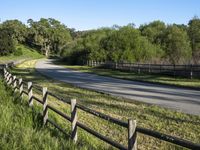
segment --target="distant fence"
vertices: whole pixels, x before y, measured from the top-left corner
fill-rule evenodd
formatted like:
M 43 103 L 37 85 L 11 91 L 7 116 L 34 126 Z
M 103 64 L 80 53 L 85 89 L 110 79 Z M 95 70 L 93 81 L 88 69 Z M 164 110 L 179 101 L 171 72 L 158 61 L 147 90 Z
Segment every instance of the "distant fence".
M 13 66 L 15 65 L 14 62 L 9 62 L 11 63 L 4 64 L 0 64 L 0 69 L 2 72 L 4 68 L 14 67 Z
M 174 65 L 156 64 L 144 64 L 128 63 L 124 63 L 106 62 L 88 61 L 87 64 L 89 66 L 100 66 L 104 68 L 114 69 L 118 70 L 134 72 L 139 73 L 137 74 L 143 73 L 160 74 L 172 76 L 181 76 L 189 78 L 197 77 L 198 79 L 200 76 L 200 65 Z
M 91 109 L 84 106 L 76 102 L 76 99 L 67 100 L 57 96 L 57 95 L 49 91 L 48 91 L 46 87 L 41 87 L 37 85 L 33 85 L 32 82 L 24 82 L 21 77 L 19 79 L 15 76 L 14 76 L 5 68 L 3 68 L 3 74 L 5 82 L 15 90 L 13 91 L 19 91 L 20 95 L 22 99 L 24 94 L 28 96 L 28 103 L 30 107 L 33 107 L 33 102 L 34 100 L 40 103 L 43 107 L 43 123 L 45 126 L 48 122 L 54 126 L 58 129 L 63 132 L 65 132 L 57 123 L 51 120 L 48 116 L 48 111 L 50 110 L 54 112 L 58 115 L 62 117 L 67 121 L 71 122 L 71 139 L 75 142 L 75 144 L 78 139 L 77 127 L 81 128 L 82 129 L 100 139 L 116 148 L 124 150 L 136 150 L 137 148 L 137 133 L 141 133 L 145 135 L 151 136 L 155 138 L 175 144 L 184 147 L 191 149 L 200 149 L 200 144 L 196 144 L 192 142 L 175 137 L 169 135 L 163 134 L 159 132 L 144 128 L 137 126 L 136 120 L 130 119 L 127 122 L 123 121 L 117 119 L 107 115 Z M 128 146 L 121 145 L 121 144 L 107 137 L 88 127 L 79 121 L 78 122 L 78 117 L 77 113 L 78 109 L 79 109 L 87 113 L 91 114 L 107 121 L 118 125 L 125 128 L 127 130 L 128 128 L 128 135 L 127 139 L 128 143 Z M 49 104 L 48 103 L 48 95 L 65 102 L 71 106 L 71 116 L 69 116 L 59 110 L 58 110 Z M 42 99 L 41 99 L 37 97 L 33 94 L 33 88 L 41 92 L 42 96 Z M 27 87 L 27 89 L 24 88 L 25 84 Z

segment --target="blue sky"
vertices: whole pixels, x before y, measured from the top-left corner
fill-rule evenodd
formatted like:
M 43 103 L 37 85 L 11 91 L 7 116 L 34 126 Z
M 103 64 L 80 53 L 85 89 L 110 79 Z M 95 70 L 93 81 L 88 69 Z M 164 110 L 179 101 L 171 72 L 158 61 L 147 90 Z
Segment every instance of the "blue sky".
M 30 18 L 37 20 L 42 17 L 45 18 L 54 18 L 59 20 L 63 23 L 70 27 L 76 28 L 78 30 L 84 30 L 98 28 L 103 26 L 108 28 L 114 24 L 122 25 L 126 25 L 129 23 L 135 23 L 137 27 L 141 24 L 148 23 L 154 20 L 161 20 L 169 24 L 174 23 L 183 24 L 187 24 L 189 20 L 195 16 L 195 15 L 200 17 L 200 0 L 0 0 L 0 16 L 1 22 L 10 19 L 18 19 L 25 23 Z

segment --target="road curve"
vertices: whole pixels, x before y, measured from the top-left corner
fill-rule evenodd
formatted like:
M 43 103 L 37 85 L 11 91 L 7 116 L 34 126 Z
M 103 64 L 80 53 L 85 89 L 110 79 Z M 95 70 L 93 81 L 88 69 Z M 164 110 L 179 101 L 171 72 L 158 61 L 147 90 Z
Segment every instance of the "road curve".
M 200 91 L 185 88 L 181 88 L 170 86 L 164 85 L 160 85 L 135 81 L 131 81 L 118 79 L 114 78 L 101 76 L 93 74 L 85 73 L 65 68 L 61 66 L 56 65 L 51 62 L 54 60 L 41 60 L 36 63 L 36 70 L 45 75 L 57 80 L 75 85 L 82 88 L 85 88 L 94 90 L 109 94 L 143 102 L 151 104 L 155 104 L 160 106 L 177 110 L 186 113 L 191 114 L 200 115 Z

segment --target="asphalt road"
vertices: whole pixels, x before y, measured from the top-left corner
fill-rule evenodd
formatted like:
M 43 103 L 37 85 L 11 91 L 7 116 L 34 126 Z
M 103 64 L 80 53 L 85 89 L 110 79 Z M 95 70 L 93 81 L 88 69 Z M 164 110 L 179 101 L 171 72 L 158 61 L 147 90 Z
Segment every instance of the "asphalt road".
M 64 68 L 64 67 L 56 65 L 51 62 L 54 60 L 39 60 L 36 65 L 36 69 L 41 73 L 57 80 L 72 84 L 82 88 L 90 89 L 117 96 L 123 97 L 131 100 L 135 100 L 151 104 L 155 104 L 160 106 L 177 110 L 182 112 L 191 114 L 200 115 L 200 91 L 185 88 L 181 88 L 170 86 L 153 84 L 141 82 L 124 80 L 101 76 L 93 74 L 84 73 Z

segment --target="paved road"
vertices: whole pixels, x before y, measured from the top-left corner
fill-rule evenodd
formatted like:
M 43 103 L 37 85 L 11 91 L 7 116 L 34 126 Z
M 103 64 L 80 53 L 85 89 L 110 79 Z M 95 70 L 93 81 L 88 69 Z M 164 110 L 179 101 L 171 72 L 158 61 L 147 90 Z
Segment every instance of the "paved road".
M 181 88 L 163 85 L 160 85 L 140 82 L 117 79 L 108 77 L 100 76 L 93 74 L 84 73 L 77 71 L 67 69 L 61 66 L 55 65 L 52 62 L 52 60 L 39 60 L 36 65 L 36 69 L 41 73 L 48 76 L 53 78 L 64 82 L 73 84 L 79 87 L 84 88 L 90 89 L 103 92 L 103 93 L 107 93 L 112 95 L 124 97 L 133 100 L 141 101 L 147 103 L 159 105 L 163 107 L 169 108 L 181 111 L 186 113 L 200 115 L 200 91 Z

